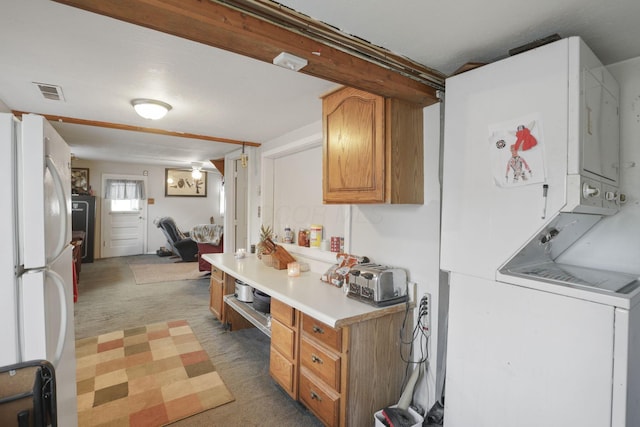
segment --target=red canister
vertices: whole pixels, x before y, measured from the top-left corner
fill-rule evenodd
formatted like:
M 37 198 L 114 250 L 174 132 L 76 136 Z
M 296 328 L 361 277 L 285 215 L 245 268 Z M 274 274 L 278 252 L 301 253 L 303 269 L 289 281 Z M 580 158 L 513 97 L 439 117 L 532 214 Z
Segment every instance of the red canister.
M 330 242 L 330 251 L 338 253 L 343 251 L 344 243 L 344 238 L 335 236 L 332 236 Z

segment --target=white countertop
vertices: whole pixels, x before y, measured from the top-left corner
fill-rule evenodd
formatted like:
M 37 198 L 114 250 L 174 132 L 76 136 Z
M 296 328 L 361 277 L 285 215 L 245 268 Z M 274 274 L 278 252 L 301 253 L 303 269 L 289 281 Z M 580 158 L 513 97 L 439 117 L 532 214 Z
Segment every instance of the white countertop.
M 280 270 L 266 266 L 253 254 L 248 254 L 245 258 L 236 259 L 233 253 L 203 254 L 204 259 L 221 270 L 280 301 L 330 326 L 337 328 L 364 320 L 370 319 L 405 310 L 406 304 L 398 304 L 387 307 L 378 308 L 347 297 L 342 288 L 338 288 L 320 280 L 320 274 L 312 272 L 303 272 L 297 277 L 289 277 L 286 269 Z

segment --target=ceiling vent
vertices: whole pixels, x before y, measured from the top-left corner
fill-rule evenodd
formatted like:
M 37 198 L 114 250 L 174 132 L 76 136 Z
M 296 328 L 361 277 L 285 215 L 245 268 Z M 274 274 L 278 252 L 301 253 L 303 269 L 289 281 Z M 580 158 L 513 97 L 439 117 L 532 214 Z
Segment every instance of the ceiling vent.
M 42 83 L 32 82 L 36 85 L 43 96 L 46 99 L 57 101 L 64 101 L 64 96 L 61 87 L 54 85 Z

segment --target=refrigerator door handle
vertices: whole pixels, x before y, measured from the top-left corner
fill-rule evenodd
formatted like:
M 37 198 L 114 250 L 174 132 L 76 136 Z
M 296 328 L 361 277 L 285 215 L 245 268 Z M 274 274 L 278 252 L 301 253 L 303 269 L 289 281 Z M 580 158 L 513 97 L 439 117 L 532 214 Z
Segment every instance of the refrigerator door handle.
M 50 362 L 57 368 L 62 356 L 64 350 L 66 338 L 68 322 L 67 315 L 67 304 L 65 290 L 65 283 L 63 278 L 53 270 L 48 269 L 44 270 L 46 284 L 46 277 L 51 278 L 58 292 L 61 313 L 60 328 L 58 334 L 58 338 L 56 346 L 56 351 L 53 360 Z
M 56 165 L 50 156 L 46 156 L 46 165 L 50 172 L 54 183 L 56 194 L 60 203 L 62 211 L 59 217 L 61 220 L 61 231 L 58 237 L 56 248 L 47 260 L 48 263 L 60 256 L 69 242 L 66 241 L 69 233 L 68 226 L 68 218 L 70 215 L 69 208 L 67 205 L 67 199 L 63 181 L 59 173 Z

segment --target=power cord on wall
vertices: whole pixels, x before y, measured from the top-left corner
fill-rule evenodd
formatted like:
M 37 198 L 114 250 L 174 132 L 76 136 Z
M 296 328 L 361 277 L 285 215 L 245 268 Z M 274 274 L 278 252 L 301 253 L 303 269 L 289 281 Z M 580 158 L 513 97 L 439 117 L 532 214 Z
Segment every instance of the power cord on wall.
M 403 387 L 406 386 L 410 373 L 409 368 L 415 364 L 415 369 L 420 369 L 423 363 L 425 371 L 428 369 L 429 355 L 429 339 L 430 333 L 429 314 L 429 297 L 426 295 L 421 298 L 418 308 L 417 322 L 412 332 L 409 340 L 405 340 L 406 329 L 410 311 L 410 303 L 406 302 L 405 314 L 400 331 L 400 342 L 401 340 L 400 352 L 401 358 L 406 365 L 403 381 Z M 412 360 L 414 353 L 414 346 L 417 342 L 419 346 L 420 356 L 416 361 Z M 405 347 L 408 347 L 408 354 L 405 354 Z

